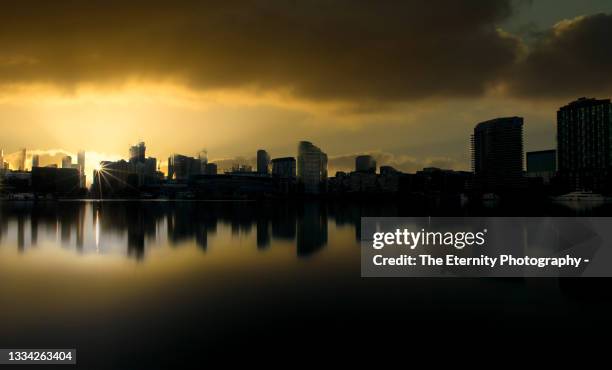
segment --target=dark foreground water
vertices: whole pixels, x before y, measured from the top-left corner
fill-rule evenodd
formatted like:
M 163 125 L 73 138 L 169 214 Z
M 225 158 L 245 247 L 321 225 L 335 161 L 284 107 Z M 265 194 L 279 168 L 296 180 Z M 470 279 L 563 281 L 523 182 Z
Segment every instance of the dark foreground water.
M 375 201 L 359 203 L 284 202 L 100 202 L 0 203 L 0 348 L 77 348 L 79 369 L 154 369 L 211 368 L 215 360 L 270 364 L 278 361 L 290 368 L 307 361 L 361 362 L 367 357 L 391 356 L 395 361 L 416 350 L 502 346 L 518 337 L 522 346 L 592 337 L 609 333 L 612 298 L 609 279 L 360 279 L 359 225 L 361 216 L 482 215 L 569 215 L 573 214 L 612 215 L 608 207 L 578 210 L 554 206 L 519 206 L 470 209 Z

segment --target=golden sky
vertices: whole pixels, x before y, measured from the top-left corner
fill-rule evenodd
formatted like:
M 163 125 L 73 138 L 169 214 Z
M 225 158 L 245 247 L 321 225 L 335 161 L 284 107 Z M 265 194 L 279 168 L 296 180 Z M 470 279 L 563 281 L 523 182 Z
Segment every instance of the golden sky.
M 357 153 L 374 152 L 382 164 L 389 164 L 410 172 L 427 164 L 467 170 L 469 136 L 475 123 L 498 116 L 517 115 L 525 117 L 526 150 L 554 148 L 556 108 L 580 96 L 610 97 L 612 93 L 612 49 L 607 47 L 612 31 L 612 5 L 605 1 L 525 1 L 445 0 L 384 2 L 358 1 L 207 1 L 203 2 L 123 1 L 2 1 L 0 15 L 0 147 L 10 154 L 25 146 L 33 153 L 72 153 L 86 149 L 90 168 L 97 160 L 127 157 L 129 145 L 145 140 L 149 155 L 164 161 L 173 152 L 191 155 L 206 147 L 212 160 L 242 157 L 249 161 L 261 147 L 275 156 L 295 155 L 298 140 L 312 140 L 330 155 L 332 168 L 345 169 Z

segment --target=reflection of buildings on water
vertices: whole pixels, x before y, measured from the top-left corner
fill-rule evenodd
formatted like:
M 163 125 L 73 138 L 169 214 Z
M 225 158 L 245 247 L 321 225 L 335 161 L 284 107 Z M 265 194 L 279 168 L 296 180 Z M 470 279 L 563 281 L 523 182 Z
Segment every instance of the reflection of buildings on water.
M 63 246 L 68 247 L 72 246 L 73 234 L 76 234 L 75 243 L 76 248 L 82 248 L 85 243 L 84 237 L 85 233 L 84 221 L 85 213 L 84 204 L 70 203 L 61 204 L 57 203 L 46 203 L 36 204 L 28 202 L 8 202 L 0 204 L 0 243 L 13 235 L 19 251 L 23 252 L 38 245 L 41 234 L 50 239 L 61 242 Z
M 269 220 L 263 218 L 257 220 L 257 249 L 266 249 L 270 244 L 270 225 Z
M 317 252 L 327 244 L 328 233 L 327 216 L 327 210 L 318 203 L 309 203 L 302 204 L 298 218 L 297 229 L 297 252 L 298 256 L 303 257 L 309 256 Z
M 173 248 L 193 242 L 204 252 L 209 248 L 209 237 L 216 236 L 219 223 L 229 230 L 230 238 L 254 235 L 254 245 L 263 251 L 278 241 L 295 243 L 297 257 L 311 256 L 322 250 L 328 242 L 328 219 L 335 221 L 336 227 L 349 227 L 355 229 L 358 238 L 361 216 L 399 215 L 397 208 L 375 204 L 366 205 L 353 203 L 340 204 L 317 201 L 305 202 L 102 202 L 98 203 L 62 202 L 12 202 L 0 203 L 0 247 L 4 239 L 11 238 L 22 252 L 45 241 L 60 244 L 63 248 L 76 250 L 80 253 L 122 253 L 131 258 L 144 259 L 148 248 L 166 243 Z

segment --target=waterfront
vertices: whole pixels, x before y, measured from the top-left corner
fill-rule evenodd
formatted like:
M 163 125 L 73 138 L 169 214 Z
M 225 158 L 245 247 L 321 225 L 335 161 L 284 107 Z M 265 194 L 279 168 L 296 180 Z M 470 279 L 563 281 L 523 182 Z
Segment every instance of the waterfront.
M 524 329 L 534 325 L 553 335 L 562 321 L 564 330 L 605 330 L 611 326 L 607 316 L 612 300 L 607 289 L 601 289 L 609 280 L 500 279 L 360 279 L 359 221 L 362 216 L 398 216 L 410 214 L 468 214 L 474 210 L 453 207 L 428 209 L 416 205 L 378 202 L 346 203 L 305 202 L 286 203 L 234 202 L 0 202 L 0 315 L 2 319 L 0 348 L 38 347 L 77 348 L 80 367 L 87 368 L 168 368 L 180 358 L 182 363 L 240 353 L 247 357 L 269 353 L 316 358 L 335 348 L 367 348 L 369 339 L 401 332 L 411 333 L 420 340 L 480 323 L 474 335 L 524 335 Z M 392 326 L 380 325 L 382 319 L 397 319 Z M 589 213 L 609 213 L 599 209 Z

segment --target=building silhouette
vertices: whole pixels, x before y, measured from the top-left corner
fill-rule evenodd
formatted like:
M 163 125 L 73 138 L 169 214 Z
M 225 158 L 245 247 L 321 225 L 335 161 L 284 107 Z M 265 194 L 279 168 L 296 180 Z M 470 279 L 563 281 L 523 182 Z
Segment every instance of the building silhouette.
M 474 183 L 475 189 L 488 192 L 507 191 L 517 190 L 527 185 L 523 177 L 523 117 L 507 117 L 494 119 L 477 124 L 474 130 L 471 143 L 472 161 L 472 168 L 475 176 Z
M 70 156 L 66 156 L 62 157 L 62 165 L 61 167 L 65 169 L 72 168 L 72 157 Z
M 39 167 L 37 166 L 32 168 L 31 177 L 32 190 L 34 194 L 43 195 L 68 195 L 77 194 L 80 188 L 79 177 L 79 171 L 74 168 L 67 168 Z
M 296 162 L 295 158 L 291 157 L 283 157 L 281 158 L 276 158 L 272 160 L 272 173 L 273 177 L 285 179 L 296 179 Z
M 197 158 L 199 160 L 200 164 L 200 174 L 207 174 L 208 156 L 207 150 L 203 149 L 198 153 Z
M 32 168 L 39 167 L 40 167 L 40 158 L 38 154 L 34 154 L 32 157 Z
M 363 173 L 376 173 L 377 164 L 375 159 L 370 155 L 360 155 L 355 158 L 355 171 Z
M 554 176 L 557 168 L 556 163 L 556 150 L 547 150 L 527 152 L 526 154 L 527 170 L 527 176 L 531 178 L 541 178 L 544 183 L 549 183 Z
M 81 189 L 86 187 L 86 183 L 85 164 L 86 166 L 85 159 L 85 151 L 79 151 L 77 155 L 77 164 L 79 172 L 80 178 L 80 185 Z
M 196 175 L 200 174 L 201 168 L 201 163 L 199 159 L 178 154 L 175 154 L 168 158 L 168 179 L 181 180 L 188 180 L 190 176 Z
M 605 185 L 606 177 L 610 175 L 610 168 L 612 164 L 612 107 L 610 99 L 601 100 L 590 98 L 581 98 L 560 108 L 557 113 L 557 150 L 559 174 L 570 188 L 578 189 L 601 190 Z
M 327 157 L 326 153 L 322 152 L 320 148 L 307 141 L 301 141 L 298 146 L 297 174 L 299 182 L 303 187 L 304 194 L 319 194 L 323 189 L 324 183 L 327 179 Z
M 270 161 L 270 157 L 266 150 L 261 149 L 257 151 L 257 173 L 263 175 L 268 175 L 269 173 Z
M 143 163 L 145 162 L 146 154 L 146 146 L 144 142 L 141 142 L 136 145 L 130 147 L 129 154 L 129 162 L 132 163 Z
M 217 164 L 215 163 L 207 163 L 205 167 L 204 175 L 217 175 L 218 169 Z
M 26 165 L 26 149 L 24 148 L 20 150 L 18 160 L 18 171 L 22 172 L 25 171 Z

